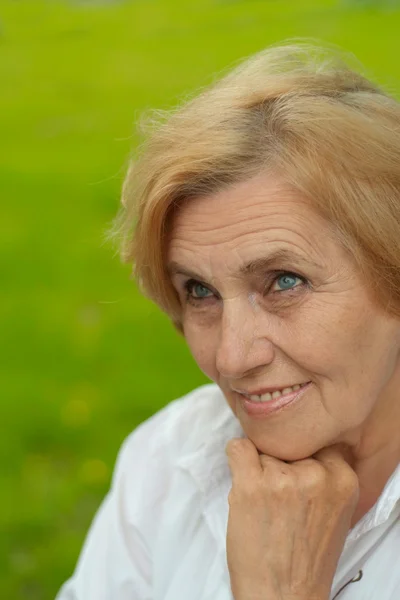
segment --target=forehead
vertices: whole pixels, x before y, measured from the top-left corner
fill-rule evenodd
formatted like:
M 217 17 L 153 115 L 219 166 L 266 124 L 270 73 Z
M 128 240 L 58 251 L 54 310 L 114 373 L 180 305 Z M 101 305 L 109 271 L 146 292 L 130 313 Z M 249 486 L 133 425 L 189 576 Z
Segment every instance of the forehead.
M 199 261 L 203 259 L 217 264 L 223 260 L 225 264 L 253 260 L 259 257 L 261 248 L 264 256 L 278 249 L 290 250 L 306 257 L 311 255 L 316 259 L 325 255 L 331 231 L 329 225 L 300 194 L 292 190 L 277 179 L 265 174 L 261 174 L 211 195 L 191 200 L 182 206 L 173 219 L 170 233 L 168 259 L 173 262 L 182 260 Z

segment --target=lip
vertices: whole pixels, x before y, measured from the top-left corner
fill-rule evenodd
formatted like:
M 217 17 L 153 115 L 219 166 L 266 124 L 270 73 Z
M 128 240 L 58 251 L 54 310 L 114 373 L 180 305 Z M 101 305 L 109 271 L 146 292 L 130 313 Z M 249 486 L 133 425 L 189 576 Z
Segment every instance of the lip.
M 299 389 L 291 393 L 266 402 L 255 402 L 242 396 L 241 394 L 237 393 L 237 395 L 244 410 L 249 416 L 256 418 L 262 418 L 272 414 L 297 401 L 305 394 L 312 384 L 312 382 L 309 382 Z

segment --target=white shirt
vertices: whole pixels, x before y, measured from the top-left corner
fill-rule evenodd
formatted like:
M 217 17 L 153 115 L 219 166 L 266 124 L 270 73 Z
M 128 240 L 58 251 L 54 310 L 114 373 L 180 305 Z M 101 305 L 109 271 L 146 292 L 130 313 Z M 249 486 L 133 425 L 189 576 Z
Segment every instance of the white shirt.
M 218 387 L 211 383 L 201 387 L 168 405 L 139 426 L 124 442 L 118 457 L 111 488 L 93 521 L 73 576 L 61 589 L 56 600 L 232 600 L 226 557 L 226 534 L 228 515 L 227 497 L 231 487 L 231 478 L 225 451 L 226 442 L 233 437 L 244 437 L 244 432 Z M 400 600 L 400 464 L 387 483 L 378 501 L 349 533 L 338 565 L 332 588 L 331 598 L 362 569 L 363 575 L 360 581 L 349 584 L 338 596 L 338 600 Z

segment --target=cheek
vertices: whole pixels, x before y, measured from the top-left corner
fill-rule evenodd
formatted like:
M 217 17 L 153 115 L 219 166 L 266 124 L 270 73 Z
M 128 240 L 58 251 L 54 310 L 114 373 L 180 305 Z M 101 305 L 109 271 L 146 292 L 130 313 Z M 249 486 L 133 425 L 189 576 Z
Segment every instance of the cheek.
M 329 414 L 346 428 L 359 426 L 368 416 L 375 405 L 384 387 L 392 376 L 396 362 L 394 346 L 391 342 L 393 333 L 372 310 L 362 309 L 363 304 L 367 304 L 365 300 L 348 311 L 342 311 L 338 319 L 331 322 L 327 319 L 326 324 L 321 323 L 313 328 L 313 341 L 310 337 L 310 354 L 307 363 L 311 371 L 321 376 L 321 400 Z
M 205 375 L 213 381 L 217 381 L 217 374 L 215 357 L 216 355 L 216 341 L 211 331 L 206 331 L 191 324 L 185 324 L 184 322 L 183 330 L 186 341 L 193 357 L 198 366 Z
M 293 356 L 302 360 L 317 373 L 335 375 L 351 366 L 360 365 L 360 359 L 365 352 L 366 346 L 370 346 L 372 341 L 370 329 L 371 325 L 371 315 L 357 308 L 346 299 L 346 303 L 340 298 L 329 299 L 321 295 L 305 306 L 303 310 L 295 315 L 288 325 L 284 342 L 290 353 L 290 348 Z

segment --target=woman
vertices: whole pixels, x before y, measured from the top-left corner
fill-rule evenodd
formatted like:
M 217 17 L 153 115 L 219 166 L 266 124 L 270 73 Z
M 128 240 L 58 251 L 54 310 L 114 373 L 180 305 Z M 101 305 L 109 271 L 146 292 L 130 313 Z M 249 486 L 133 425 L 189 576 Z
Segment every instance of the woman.
M 111 489 L 93 523 L 75 573 L 59 593 L 58 600 L 353 600 L 365 599 L 392 600 L 400 598 L 400 434 L 400 105 L 367 79 L 328 55 L 306 45 L 274 47 L 252 58 L 176 112 L 153 133 L 139 160 L 129 170 L 123 192 L 123 209 L 118 222 L 124 260 L 133 261 L 142 290 L 164 310 L 184 336 L 199 367 L 213 382 L 166 406 L 132 433 L 120 452 Z

